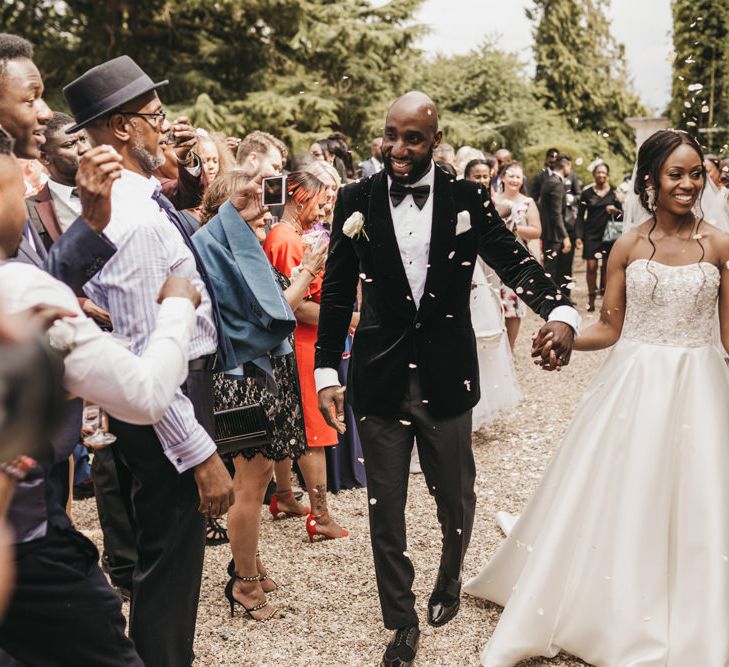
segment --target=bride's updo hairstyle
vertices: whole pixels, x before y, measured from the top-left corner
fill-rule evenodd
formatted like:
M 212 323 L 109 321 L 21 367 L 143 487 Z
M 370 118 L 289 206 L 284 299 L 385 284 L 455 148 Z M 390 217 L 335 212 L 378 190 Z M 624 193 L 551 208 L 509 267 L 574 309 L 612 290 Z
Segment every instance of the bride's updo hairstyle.
M 702 167 L 702 173 L 705 184 L 706 176 L 703 153 L 699 144 L 691 135 L 684 131 L 669 129 L 657 131 L 646 140 L 641 146 L 638 153 L 634 190 L 639 197 L 642 206 L 652 215 L 654 214 L 660 183 L 661 170 L 671 153 L 683 144 L 689 145 L 699 156 Z

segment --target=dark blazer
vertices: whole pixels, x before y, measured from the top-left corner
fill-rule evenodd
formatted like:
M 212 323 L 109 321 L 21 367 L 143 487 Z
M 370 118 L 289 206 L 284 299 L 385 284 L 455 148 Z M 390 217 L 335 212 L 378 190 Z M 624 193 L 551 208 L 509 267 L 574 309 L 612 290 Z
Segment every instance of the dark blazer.
M 194 208 L 200 205 L 202 197 L 207 185 L 207 180 L 201 165 L 199 176 L 193 176 L 185 167 L 181 166 L 178 169 L 178 179 L 161 179 L 160 184 L 162 192 L 173 204 L 175 208 L 181 211 L 189 208 Z
M 554 173 L 543 179 L 539 200 L 539 209 L 542 228 L 542 240 L 547 243 L 560 243 L 569 235 L 565 224 L 566 204 L 566 190 L 564 182 L 560 175 Z
M 39 235 L 46 250 L 49 250 L 52 245 L 62 234 L 62 230 L 56 212 L 48 184 L 46 183 L 36 194 L 26 198 L 26 205 L 31 223 L 36 231 Z
M 466 180 L 455 181 L 439 169 L 435 169 L 434 208 L 428 270 L 422 302 L 416 311 L 399 251 L 389 206 L 388 179 L 384 172 L 342 188 L 337 199 L 321 303 L 315 366 L 338 369 L 356 296 L 358 280 L 362 276 L 362 298 L 361 319 L 354 338 L 347 385 L 349 399 L 357 414 L 395 416 L 405 394 L 410 365 L 414 364 L 429 411 L 436 417 L 451 417 L 471 409 L 480 399 L 478 363 L 470 307 L 471 282 L 477 253 L 493 268 L 507 285 L 519 291 L 526 302 L 545 319 L 555 306 L 569 304 L 533 257 L 506 228 L 490 200 L 489 190 Z M 352 239 L 343 234 L 343 223 L 357 210 L 365 216 L 364 232 Z M 470 229 L 456 235 L 457 215 L 464 210 L 470 214 Z
M 98 234 L 88 226 L 82 218 L 78 218 L 47 252 L 38 234 L 30 221 L 26 224 L 26 228 L 33 238 L 37 250 L 34 250 L 24 237 L 21 241 L 15 260 L 32 264 L 41 268 L 68 285 L 77 296 L 84 296 L 82 287 L 116 253 L 116 247 L 104 236 Z

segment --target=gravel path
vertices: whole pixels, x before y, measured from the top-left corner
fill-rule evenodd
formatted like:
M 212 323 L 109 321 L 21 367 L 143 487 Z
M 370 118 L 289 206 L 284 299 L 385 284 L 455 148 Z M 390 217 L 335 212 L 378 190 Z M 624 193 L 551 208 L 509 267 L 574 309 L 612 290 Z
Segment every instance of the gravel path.
M 270 601 L 286 612 L 286 618 L 265 624 L 250 623 L 239 614 L 231 620 L 223 591 L 230 552 L 227 545 L 207 548 L 197 629 L 196 664 L 203 667 L 264 666 L 273 667 L 312 667 L 328 665 L 377 665 L 389 635 L 381 624 L 368 535 L 366 490 L 342 492 L 330 499 L 333 514 L 351 532 L 348 539 L 309 545 L 303 520 L 272 521 L 264 515 L 261 538 L 261 552 L 270 574 L 281 586 Z M 585 386 L 605 357 L 605 353 L 575 354 L 569 368 L 558 374 L 539 371 L 528 358 L 530 336 L 540 322 L 531 314 L 523 324 L 517 352 L 517 370 L 525 398 L 515 413 L 502 419 L 474 438 L 478 501 L 473 538 L 466 559 L 464 579 L 474 575 L 504 539 L 493 518 L 500 509 L 518 513 L 535 488 L 567 426 Z M 412 477 L 407 511 L 409 550 L 416 569 L 415 590 L 423 634 L 417 664 L 423 666 L 478 665 L 478 653 L 497 622 L 500 608 L 465 597 L 458 617 L 444 628 L 432 629 L 426 623 L 426 602 L 436 576 L 440 541 L 434 502 L 428 493 L 422 475 Z M 93 499 L 74 504 L 74 517 L 78 526 L 99 544 L 101 536 Z M 552 660 L 534 660 L 524 665 L 584 666 L 584 662 L 562 655 Z M 575 295 L 584 318 L 584 273 L 577 279 L 582 290 Z

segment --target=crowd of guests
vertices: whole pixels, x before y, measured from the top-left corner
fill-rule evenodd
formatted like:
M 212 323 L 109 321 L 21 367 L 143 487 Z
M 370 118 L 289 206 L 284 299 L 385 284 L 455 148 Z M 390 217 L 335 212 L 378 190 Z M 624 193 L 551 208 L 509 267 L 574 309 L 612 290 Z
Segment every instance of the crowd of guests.
M 28 459 L 3 456 L 2 486 L 3 508 L 15 533 L 16 587 L 0 629 L 1 663 L 53 664 L 190 665 L 205 543 L 229 542 L 232 555 L 225 594 L 231 607 L 260 622 L 280 616 L 268 596 L 278 588 L 258 547 L 262 503 L 268 505 L 272 518 L 299 517 L 310 540 L 347 538 L 346 521 L 329 513 L 328 493 L 366 485 L 356 423 L 350 410 L 343 435 L 328 426 L 319 410 L 314 380 L 314 355 L 329 231 L 339 188 L 382 171 L 381 139 L 373 139 L 364 160 L 356 163 L 346 136 L 334 132 L 295 156 L 278 137 L 257 130 L 240 139 L 193 126 L 187 118 L 168 119 L 160 99 L 165 82 L 155 82 L 129 57 L 114 58 L 90 70 L 63 88 L 70 114 L 48 109 L 29 42 L 4 33 L 0 37 L 0 177 L 0 244 L 7 261 L 0 265 L 5 309 L 22 314 L 17 334 L 0 331 L 1 340 L 27 345 L 40 364 L 53 365 L 56 352 L 66 359 L 56 383 L 86 400 L 69 401 L 54 436 L 38 435 Z M 581 248 L 586 261 L 590 311 L 604 288 L 606 262 L 622 207 L 604 161 L 591 166 L 594 183 L 582 189 L 567 154 L 548 150 L 543 171 L 528 180 L 523 166 L 504 148 L 491 155 L 469 146 L 440 145 L 433 158 L 452 178 L 465 178 L 488 188 L 506 225 L 545 265 L 555 282 L 570 292 L 575 248 Z M 511 358 L 526 308 L 519 295 L 502 284 L 481 260 L 474 273 L 472 315 L 478 341 L 483 400 L 474 413 L 474 429 L 483 427 L 521 398 Z M 105 544 L 101 564 L 118 592 L 132 599 L 127 639 L 119 599 L 102 575 L 95 547 L 72 527 L 67 510 L 73 479 L 69 458 L 78 446 L 89 407 L 97 410 L 97 429 L 117 440 L 111 447 L 91 447 L 93 487 Z M 262 179 L 286 173 L 284 204 L 264 208 L 261 199 Z M 52 638 L 37 643 L 33 633 L 52 616 Z M 356 307 L 350 323 L 348 350 L 360 321 Z M 31 334 L 49 327 L 50 349 Z M 717 179 L 729 178 L 729 168 L 716 163 Z M 341 385 L 346 384 L 347 351 L 340 366 Z M 295 479 L 309 497 L 294 493 Z

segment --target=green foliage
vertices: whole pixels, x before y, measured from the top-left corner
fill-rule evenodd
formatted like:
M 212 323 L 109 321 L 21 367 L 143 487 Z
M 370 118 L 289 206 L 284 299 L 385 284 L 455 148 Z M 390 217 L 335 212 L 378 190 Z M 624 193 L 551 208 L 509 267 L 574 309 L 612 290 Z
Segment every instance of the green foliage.
M 729 6 L 725 0 L 673 0 L 673 31 L 674 55 L 672 89 L 672 100 L 669 106 L 670 117 L 675 126 L 690 132 L 712 150 L 726 152 L 729 141 Z M 715 128 L 720 131 L 706 131 Z
M 626 159 L 631 159 L 634 152 L 634 134 L 624 122 L 625 117 L 644 115 L 645 111 L 629 85 L 623 47 L 612 37 L 609 22 L 604 12 L 605 0 L 533 0 L 533 7 L 527 10 L 527 17 L 534 22 L 534 56 L 537 64 L 535 81 L 541 86 L 540 94 L 547 108 L 558 110 L 573 129 L 602 133 L 612 149 Z
M 159 94 L 173 112 L 189 115 L 195 125 L 240 136 L 256 128 L 278 135 L 296 152 L 306 149 L 311 142 L 337 129 L 352 138 L 354 153 L 366 158 L 371 138 L 380 134 L 387 108 L 394 98 L 414 87 L 429 93 L 439 106 L 446 140 L 458 146 L 468 144 L 490 151 L 506 145 L 518 156 L 537 155 L 547 143 L 569 146 L 588 163 L 598 155 L 609 161 L 611 150 L 627 155 L 624 143 L 633 146 L 632 131 L 622 126 L 623 106 L 611 99 L 623 68 L 622 51 L 610 41 L 597 0 L 586 0 L 589 10 L 580 9 L 583 0 L 539 0 L 533 9 L 539 81 L 534 84 L 518 57 L 487 42 L 466 56 L 425 58 L 413 45 L 424 30 L 413 19 L 423 0 L 392 0 L 376 7 L 368 0 L 148 0 L 143 3 L 125 0 L 6 0 L 0 7 L 0 25 L 33 41 L 51 104 L 62 109 L 61 87 L 90 67 L 124 52 L 132 57 L 155 79 L 169 78 L 171 84 Z M 588 40 L 574 31 L 575 15 L 593 22 L 600 48 L 607 48 L 597 70 L 586 77 L 585 50 Z M 578 55 L 550 74 L 545 66 L 546 59 L 571 53 Z M 557 89 L 564 81 L 581 87 L 563 98 Z M 564 102 L 579 97 L 578 113 Z

